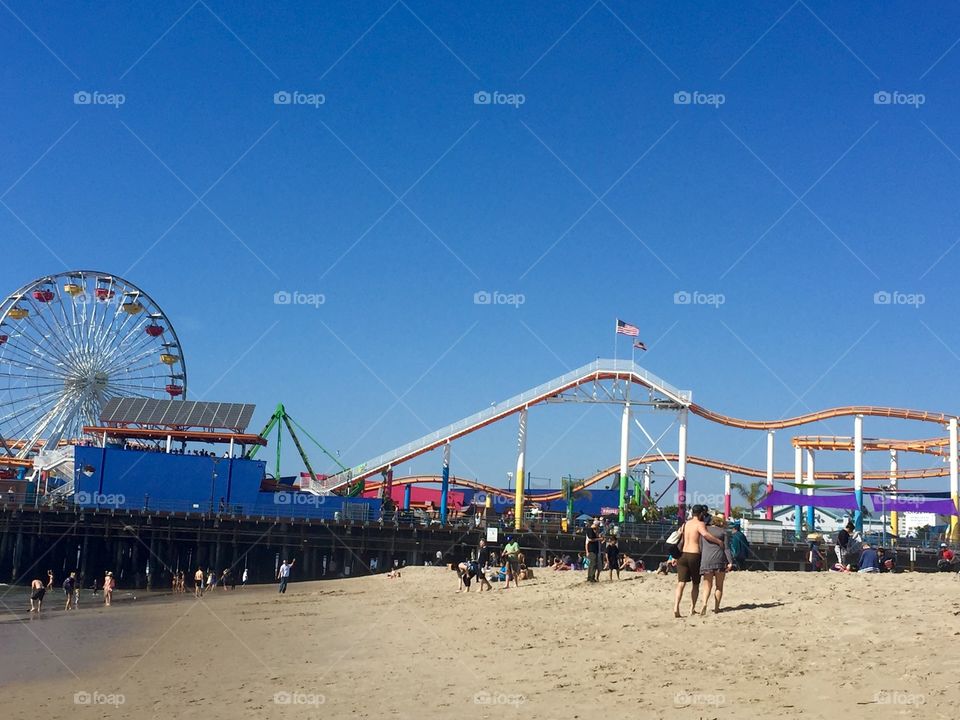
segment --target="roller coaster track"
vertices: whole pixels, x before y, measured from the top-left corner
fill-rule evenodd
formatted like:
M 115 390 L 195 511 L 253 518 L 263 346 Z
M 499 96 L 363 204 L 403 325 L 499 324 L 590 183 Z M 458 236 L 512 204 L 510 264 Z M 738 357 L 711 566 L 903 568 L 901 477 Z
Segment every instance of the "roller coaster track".
M 834 418 L 860 415 L 947 425 L 952 416 L 945 413 L 876 406 L 843 406 L 772 421 L 747 420 L 718 413 L 692 402 L 690 392 L 679 390 L 631 361 L 598 360 L 419 439 L 330 477 L 324 490 L 328 492 L 373 476 L 534 405 L 556 399 L 569 390 L 604 380 L 627 381 L 648 389 L 654 405 L 665 409 L 686 410 L 709 421 L 728 427 L 753 430 L 775 430 L 800 426 Z M 927 440 L 871 440 L 865 442 L 865 450 L 895 449 L 942 456 L 947 441 L 936 438 Z M 795 446 L 828 450 L 853 450 L 853 440 L 848 438 L 814 436 L 794 439 Z M 766 471 L 688 456 L 687 461 L 693 464 L 752 477 L 766 477 Z M 907 479 L 948 475 L 945 469 L 903 471 L 899 477 Z M 851 478 L 853 473 L 817 473 L 817 478 L 832 479 Z M 890 478 L 888 474 L 864 473 L 864 479 Z M 774 473 L 776 479 L 792 479 L 792 473 Z M 503 491 L 484 485 L 486 491 L 502 495 Z M 584 483 L 586 487 L 599 479 Z M 608 477 L 610 471 L 599 477 Z M 676 459 L 677 454 L 666 456 Z M 633 462 L 645 462 L 642 458 Z
M 773 421 L 760 421 L 746 420 L 725 415 L 707 409 L 692 402 L 689 406 L 689 411 L 705 419 L 730 427 L 755 430 L 774 430 L 805 425 L 833 418 L 860 415 L 935 423 L 946 425 L 952 416 L 948 414 L 889 407 L 867 406 L 842 406 Z
M 696 466 L 718 470 L 747 477 L 766 478 L 766 469 L 748 467 L 696 456 L 687 456 L 687 462 Z M 451 476 L 449 481 L 451 485 L 477 490 L 499 497 L 512 498 L 514 492 L 475 481 Z M 948 467 L 939 468 L 898 470 L 895 477 L 905 480 L 948 476 Z M 609 477 L 619 475 L 619 463 L 600 471 L 572 487 L 574 493 L 584 490 Z M 662 455 L 648 455 L 632 458 L 628 463 L 633 467 L 665 461 L 674 462 L 679 458 L 677 453 L 666 453 Z M 440 483 L 441 477 L 434 475 L 415 475 L 393 479 L 392 486 L 428 483 Z M 853 478 L 852 471 L 816 471 L 815 480 L 848 480 Z M 563 499 L 563 490 L 529 497 L 532 501 L 542 502 Z M 890 481 L 890 472 L 875 471 L 864 471 L 864 480 Z M 368 481 L 365 485 L 365 492 L 380 490 L 382 481 Z M 774 472 L 774 478 L 778 480 L 794 480 L 793 472 Z
M 886 451 L 893 450 L 933 455 L 943 457 L 949 454 L 944 448 L 949 447 L 949 437 L 936 438 L 908 440 L 869 438 L 863 438 L 863 450 L 868 451 Z M 853 437 L 833 436 L 798 436 L 791 439 L 794 447 L 817 450 L 842 451 L 854 452 L 854 441 Z

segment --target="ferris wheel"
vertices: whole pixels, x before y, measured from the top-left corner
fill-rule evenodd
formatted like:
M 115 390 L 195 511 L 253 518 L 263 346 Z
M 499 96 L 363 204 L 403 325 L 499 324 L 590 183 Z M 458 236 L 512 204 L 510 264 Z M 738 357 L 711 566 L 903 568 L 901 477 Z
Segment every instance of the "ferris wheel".
M 186 393 L 186 373 L 182 349 L 172 325 L 157 303 L 134 284 L 114 275 L 88 270 L 78 270 L 47 276 L 31 282 L 0 302 L 0 456 L 13 455 L 23 458 L 44 448 L 54 449 L 63 442 L 70 443 L 83 436 L 82 426 L 99 424 L 101 406 L 114 397 L 168 398 L 183 399 Z

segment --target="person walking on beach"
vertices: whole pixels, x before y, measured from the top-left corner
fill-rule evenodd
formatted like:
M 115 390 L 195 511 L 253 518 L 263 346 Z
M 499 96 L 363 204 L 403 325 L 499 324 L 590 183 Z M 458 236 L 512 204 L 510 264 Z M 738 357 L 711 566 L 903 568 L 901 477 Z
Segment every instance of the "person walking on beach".
M 595 518 L 585 532 L 585 550 L 588 574 L 587 579 L 588 582 L 598 582 L 598 560 L 600 553 L 600 539 L 599 532 L 600 520 Z
M 698 504 L 693 506 L 691 516 L 681 528 L 682 534 L 681 557 L 677 559 L 677 573 L 678 581 L 675 595 L 674 616 L 680 619 L 680 606 L 685 588 L 688 582 L 692 583 L 691 596 L 691 613 L 696 614 L 697 601 L 699 594 L 701 552 L 700 547 L 701 538 L 716 545 L 722 546 L 723 542 L 708 532 L 704 520 L 707 515 L 707 507 Z
M 242 575 L 242 579 L 241 583 L 242 587 L 246 587 L 247 586 L 248 578 L 248 569 L 244 568 Z
M 198 567 L 197 571 L 196 571 L 194 576 L 195 586 L 195 597 L 202 598 L 204 590 L 204 574 L 202 568 Z
M 734 565 L 737 570 L 744 570 L 746 566 L 746 562 L 749 554 L 750 544 L 742 530 L 740 521 L 736 520 L 733 524 L 733 531 L 729 538 L 729 545 L 734 561 Z
M 30 612 L 40 613 L 42 608 L 42 602 L 46 592 L 46 588 L 42 580 L 38 579 L 34 579 L 31 584 L 30 608 Z
M 514 580 L 515 587 L 519 588 L 520 570 L 520 557 L 519 544 L 512 536 L 508 536 L 506 545 L 504 546 L 503 555 L 506 567 L 505 584 L 502 590 L 509 589 L 511 578 Z
M 295 563 L 295 560 L 289 562 L 285 559 L 278 570 L 277 578 L 279 581 L 279 588 L 278 590 L 279 594 L 285 594 L 290 576 L 291 570 Z
M 48 580 L 45 588 L 46 591 L 52 591 L 54 586 L 55 580 L 54 572 L 51 568 L 47 573 Z
M 725 574 L 733 568 L 733 556 L 728 546 L 725 527 L 726 519 L 722 514 L 718 514 L 713 517 L 712 523 L 707 529 L 709 533 L 722 541 L 722 545 L 718 546 L 701 539 L 701 574 L 705 581 L 704 599 L 700 614 L 706 615 L 711 594 L 714 594 L 714 613 L 719 613 L 723 591 Z
M 111 606 L 112 600 L 112 595 L 115 588 L 115 580 L 111 571 L 107 571 L 105 575 L 103 587 L 104 601 L 104 605 L 108 607 Z
M 76 608 L 75 598 L 75 594 L 77 587 L 76 572 L 71 572 L 64 581 L 63 585 L 63 589 L 65 597 L 65 605 L 64 610 L 68 611 Z

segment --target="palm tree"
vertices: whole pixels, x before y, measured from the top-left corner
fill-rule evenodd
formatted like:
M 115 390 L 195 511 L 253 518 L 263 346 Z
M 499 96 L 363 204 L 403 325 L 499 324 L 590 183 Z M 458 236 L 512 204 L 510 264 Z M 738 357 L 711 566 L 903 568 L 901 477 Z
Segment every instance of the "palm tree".
M 765 481 L 756 481 L 745 485 L 739 482 L 731 483 L 731 488 L 739 492 L 746 499 L 752 515 L 753 509 L 756 505 L 766 494 L 766 485 Z

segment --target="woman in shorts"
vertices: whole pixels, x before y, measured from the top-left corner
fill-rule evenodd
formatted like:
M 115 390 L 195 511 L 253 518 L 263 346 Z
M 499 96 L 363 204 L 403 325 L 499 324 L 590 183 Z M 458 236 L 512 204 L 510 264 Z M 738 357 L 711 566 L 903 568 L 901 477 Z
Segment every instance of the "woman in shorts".
M 701 547 L 700 572 L 705 582 L 705 589 L 702 594 L 703 604 L 700 614 L 706 615 L 708 603 L 712 592 L 714 596 L 714 613 L 719 612 L 723 591 L 723 586 L 726 572 L 731 570 L 733 565 L 733 559 L 728 543 L 726 529 L 726 519 L 721 513 L 713 516 L 711 524 L 707 526 L 707 531 L 715 537 L 724 541 L 722 546 L 708 542 L 701 537 L 700 541 Z

